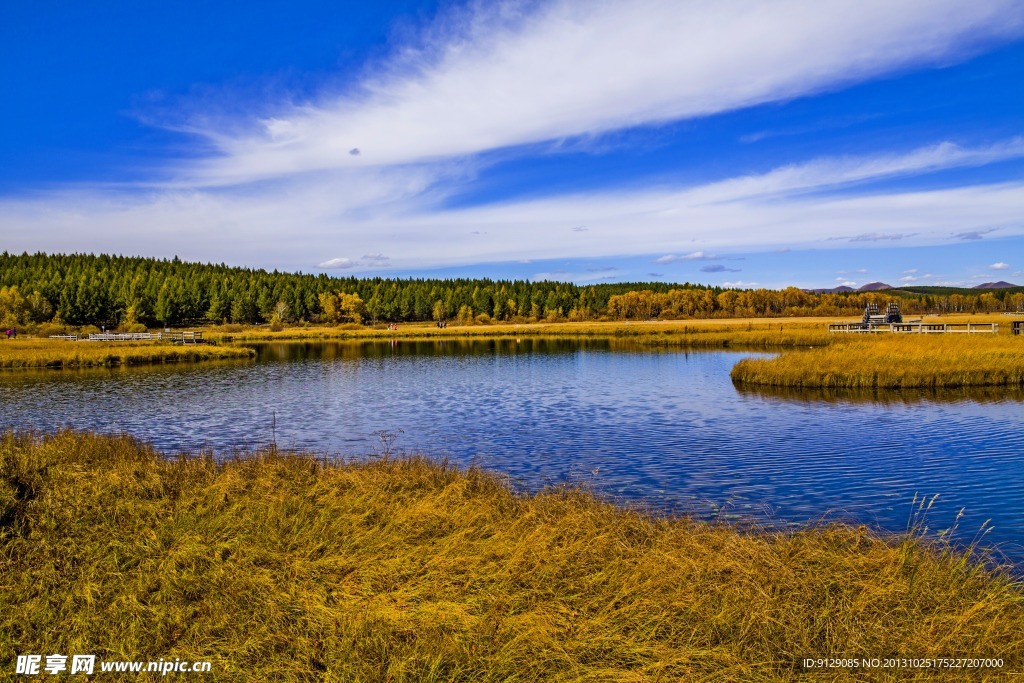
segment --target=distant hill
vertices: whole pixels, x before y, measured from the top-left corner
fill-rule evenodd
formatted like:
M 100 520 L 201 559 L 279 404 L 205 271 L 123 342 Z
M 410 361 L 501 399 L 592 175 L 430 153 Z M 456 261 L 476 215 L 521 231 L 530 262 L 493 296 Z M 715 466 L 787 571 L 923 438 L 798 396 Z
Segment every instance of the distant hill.
M 813 294 L 836 293 L 846 293 L 856 291 L 851 287 L 845 285 L 832 288 L 804 289 L 805 292 Z
M 931 296 L 949 296 L 955 294 L 971 297 L 979 296 L 982 292 L 974 288 L 943 286 L 909 286 L 898 289 L 891 292 L 898 295 L 905 292 L 909 294 Z M 1024 292 L 1024 287 L 1019 286 L 1011 288 L 1001 289 L 997 291 L 1009 293 Z
M 818 294 L 829 293 L 842 293 L 886 290 L 893 289 L 890 285 L 879 282 L 875 282 L 864 285 L 857 289 L 845 285 L 832 288 L 815 289 L 805 290 L 810 293 Z
M 815 294 L 836 293 L 847 293 L 877 291 L 885 291 L 893 296 L 902 297 L 917 295 L 936 296 L 947 296 L 955 294 L 966 296 L 979 296 L 979 290 L 1000 290 L 1008 293 L 1017 292 L 1024 292 L 1024 286 L 1010 283 L 1003 281 L 984 283 L 971 288 L 946 286 L 903 286 L 896 288 L 881 282 L 870 283 L 856 289 L 846 286 L 841 286 L 833 288 L 809 289 L 804 291 Z
M 1003 281 L 985 283 L 974 286 L 972 289 L 1005 289 L 1016 288 L 1020 286 Z

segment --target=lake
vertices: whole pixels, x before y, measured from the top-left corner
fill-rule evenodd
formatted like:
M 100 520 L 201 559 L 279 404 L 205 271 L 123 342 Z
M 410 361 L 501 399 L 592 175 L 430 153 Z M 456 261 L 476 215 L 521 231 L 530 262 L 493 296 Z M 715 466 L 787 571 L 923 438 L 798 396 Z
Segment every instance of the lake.
M 735 387 L 728 376 L 733 363 L 750 353 L 650 349 L 613 340 L 523 339 L 461 341 L 269 344 L 259 346 L 256 362 L 246 362 L 81 371 L 9 372 L 0 375 L 0 426 L 48 430 L 64 426 L 134 434 L 169 452 L 206 447 L 222 454 L 269 444 L 338 456 L 369 456 L 383 452 L 420 453 L 507 474 L 515 485 L 530 489 L 567 482 L 581 484 L 620 502 L 707 518 L 746 519 L 781 525 L 833 518 L 902 531 L 911 517 L 913 497 L 940 495 L 926 518 L 932 532 L 950 527 L 963 507 L 956 535 L 968 543 L 989 519 L 985 541 L 1018 562 L 1024 557 L 1024 396 L 1017 390 L 876 393 L 744 391 Z

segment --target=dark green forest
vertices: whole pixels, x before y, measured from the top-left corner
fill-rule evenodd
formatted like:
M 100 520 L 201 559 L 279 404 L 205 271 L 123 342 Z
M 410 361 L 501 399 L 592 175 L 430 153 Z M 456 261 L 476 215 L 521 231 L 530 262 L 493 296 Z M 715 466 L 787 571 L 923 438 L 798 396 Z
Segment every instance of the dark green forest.
M 213 322 L 258 323 L 277 317 L 284 322 L 319 322 L 332 307 L 329 297 L 339 294 L 357 295 L 363 307 L 355 311 L 368 322 L 391 322 L 436 320 L 485 314 L 492 319 L 595 317 L 607 308 L 609 297 L 640 288 L 661 292 L 694 286 L 623 283 L 580 287 L 569 283 L 476 279 L 428 279 L 344 278 L 233 267 L 222 264 L 185 263 L 180 260 L 83 254 L 49 255 L 43 253 L 15 255 L 4 252 L 0 257 L 0 287 L 16 288 L 23 300 L 14 316 L 25 322 L 56 321 L 72 325 L 114 325 L 135 323 L 172 326 Z
M 935 295 L 897 291 L 812 294 L 796 288 L 732 290 L 693 284 L 625 283 L 587 285 L 542 281 L 473 279 L 408 279 L 337 277 L 183 262 L 179 260 L 85 254 L 57 255 L 3 253 L 0 257 L 0 325 L 27 324 L 103 325 L 108 327 L 197 325 L 208 323 L 363 323 L 456 320 L 462 323 L 498 321 L 569 320 L 805 315 L 848 315 L 860 313 L 868 302 L 882 302 L 899 296 L 906 313 L 1017 311 L 1024 305 L 1022 289 L 981 292 L 970 290 Z

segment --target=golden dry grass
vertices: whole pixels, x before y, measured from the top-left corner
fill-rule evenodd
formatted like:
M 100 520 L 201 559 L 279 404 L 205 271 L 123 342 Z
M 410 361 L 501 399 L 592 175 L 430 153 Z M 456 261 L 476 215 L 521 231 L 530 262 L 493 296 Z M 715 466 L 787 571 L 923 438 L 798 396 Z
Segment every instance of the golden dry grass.
M 173 345 L 169 343 L 147 342 L 98 342 L 39 339 L 0 340 L 0 368 L 36 368 L 47 367 L 62 368 L 131 365 L 245 358 L 251 358 L 255 352 L 248 348 L 205 345 Z
M 332 464 L 273 451 L 220 464 L 207 457 L 167 459 L 128 438 L 63 432 L 49 437 L 3 434 L 0 454 L 0 662 L 12 662 L 16 653 L 85 652 L 107 659 L 177 658 L 214 661 L 210 681 L 651 681 L 790 681 L 1005 680 L 1024 665 L 1024 592 L 1006 575 L 984 569 L 966 555 L 910 537 L 885 539 L 862 528 L 831 526 L 790 533 L 754 532 L 678 519 L 654 519 L 603 503 L 575 490 L 556 490 L 530 496 L 514 494 L 494 476 L 417 459 L 382 458 L 366 463 Z M 807 674 L 803 657 L 996 657 L 1005 662 L 1000 670 L 948 672 L 901 670 L 834 670 Z M 158 680 L 141 673 L 130 680 Z
M 721 319 L 674 321 L 610 322 L 569 322 L 516 324 L 508 323 L 459 326 L 452 324 L 442 330 L 429 323 L 402 323 L 397 331 L 354 326 L 290 328 L 274 332 L 265 327 L 245 329 L 239 332 L 208 331 L 206 337 L 226 342 L 247 342 L 337 340 L 489 338 L 500 337 L 594 337 L 635 339 L 640 344 L 699 347 L 756 346 L 784 346 L 822 344 L 828 343 L 827 325 L 831 318 L 788 318 L 752 319 Z
M 812 349 L 788 352 L 771 359 L 743 359 L 732 369 L 732 378 L 736 383 L 784 387 L 861 388 L 936 388 L 978 386 L 1002 386 L 1019 387 L 1024 385 L 1024 337 L 1001 334 L 952 334 L 930 335 L 906 334 L 882 334 L 878 335 L 836 335 L 831 345 Z

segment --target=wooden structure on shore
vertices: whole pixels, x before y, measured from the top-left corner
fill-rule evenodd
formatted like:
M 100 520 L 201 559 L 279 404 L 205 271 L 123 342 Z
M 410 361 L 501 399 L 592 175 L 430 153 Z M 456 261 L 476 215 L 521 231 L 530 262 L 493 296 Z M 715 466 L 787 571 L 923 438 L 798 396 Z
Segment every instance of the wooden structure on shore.
M 867 326 L 877 326 L 889 324 L 896 324 L 903 323 L 903 318 L 899 306 L 896 302 L 888 302 L 886 313 L 880 314 L 878 305 L 874 303 L 870 303 L 866 306 L 864 314 L 862 318 L 861 324 Z
M 203 333 L 194 331 L 183 331 L 181 332 L 159 333 L 158 338 L 162 340 L 169 340 L 175 344 L 202 344 L 206 343 L 203 337 Z
M 1011 322 L 1011 331 L 1013 335 L 1019 335 L 1024 334 L 1024 320 L 1020 320 Z
M 913 333 L 924 334 L 947 333 L 998 333 L 998 323 L 924 323 L 921 319 L 904 321 L 897 302 L 889 302 L 885 314 L 880 314 L 878 304 L 868 304 L 861 322 L 840 322 L 828 324 L 828 332 L 857 333 Z M 1019 334 L 1018 325 L 1024 321 L 1014 321 L 1014 334 Z
M 183 332 L 137 333 L 117 333 L 107 332 L 95 334 L 90 334 L 86 337 L 81 337 L 77 335 L 51 335 L 49 339 L 61 339 L 73 341 L 117 342 L 122 341 L 134 342 L 139 341 L 169 341 L 173 344 L 206 344 L 202 332 L 192 331 L 181 331 Z
M 114 333 L 107 332 L 98 334 L 89 334 L 87 339 L 82 340 L 95 341 L 149 341 L 155 339 L 156 335 L 149 333 Z
M 924 334 L 947 333 L 997 333 L 999 328 L 998 323 L 924 323 L 920 321 L 912 321 L 910 322 L 872 325 L 868 326 L 858 322 L 850 323 L 845 322 L 829 323 L 828 332 L 861 333 L 919 333 Z

